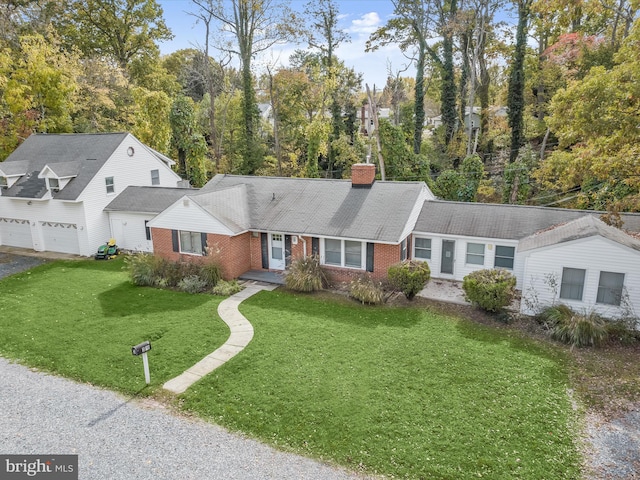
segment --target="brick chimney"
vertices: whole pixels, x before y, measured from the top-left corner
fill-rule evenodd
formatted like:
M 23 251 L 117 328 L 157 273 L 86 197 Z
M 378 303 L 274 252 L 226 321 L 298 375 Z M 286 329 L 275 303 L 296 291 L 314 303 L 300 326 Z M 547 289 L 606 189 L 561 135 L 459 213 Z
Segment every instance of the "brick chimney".
M 365 163 L 359 163 L 357 164 L 353 164 L 351 168 L 352 172 L 352 188 L 371 188 L 371 187 L 375 180 L 376 169 L 375 164 Z

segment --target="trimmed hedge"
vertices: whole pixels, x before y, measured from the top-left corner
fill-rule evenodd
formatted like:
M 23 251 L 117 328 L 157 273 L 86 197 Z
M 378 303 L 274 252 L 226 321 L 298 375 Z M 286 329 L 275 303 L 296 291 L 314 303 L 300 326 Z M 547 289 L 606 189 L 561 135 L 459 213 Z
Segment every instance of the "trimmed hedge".
M 515 295 L 516 278 L 508 271 L 503 269 L 485 269 L 475 271 L 464 277 L 462 287 L 468 300 L 472 303 L 487 311 L 494 312 L 500 311 L 511 303 Z
M 399 291 L 403 292 L 407 299 L 411 300 L 425 287 L 430 278 L 430 268 L 426 262 L 411 260 L 406 260 L 389 267 L 387 274 L 390 284 Z

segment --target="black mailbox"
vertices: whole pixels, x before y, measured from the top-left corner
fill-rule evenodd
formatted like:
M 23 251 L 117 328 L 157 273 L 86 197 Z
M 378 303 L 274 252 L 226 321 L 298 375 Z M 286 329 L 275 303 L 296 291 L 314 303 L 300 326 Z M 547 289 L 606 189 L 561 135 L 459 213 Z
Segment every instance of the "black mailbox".
M 145 353 L 151 350 L 151 345 L 149 341 L 146 341 L 132 347 L 132 354 L 135 356 Z

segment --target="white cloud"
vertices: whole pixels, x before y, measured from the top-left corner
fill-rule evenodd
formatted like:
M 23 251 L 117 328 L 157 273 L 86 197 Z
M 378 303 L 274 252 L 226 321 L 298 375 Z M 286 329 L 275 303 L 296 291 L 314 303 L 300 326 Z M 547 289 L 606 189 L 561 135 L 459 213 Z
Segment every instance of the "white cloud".
M 363 15 L 358 19 L 356 19 L 351 22 L 351 26 L 347 30 L 348 32 L 360 35 L 368 35 L 372 33 L 380 26 L 381 22 L 380 17 L 377 12 L 370 12 Z

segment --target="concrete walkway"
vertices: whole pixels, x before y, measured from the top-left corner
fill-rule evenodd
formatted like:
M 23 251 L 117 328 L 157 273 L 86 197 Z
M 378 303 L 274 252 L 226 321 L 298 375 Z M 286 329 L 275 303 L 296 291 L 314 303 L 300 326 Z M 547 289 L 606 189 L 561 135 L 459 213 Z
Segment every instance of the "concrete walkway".
M 166 382 L 162 388 L 177 394 L 182 393 L 194 383 L 225 363 L 245 348 L 252 339 L 254 334 L 253 327 L 245 317 L 239 312 L 238 307 L 242 301 L 263 290 L 274 290 L 278 285 L 246 284 L 244 290 L 222 301 L 218 307 L 218 313 L 222 320 L 229 326 L 231 333 L 226 342 L 220 347 L 180 375 Z

